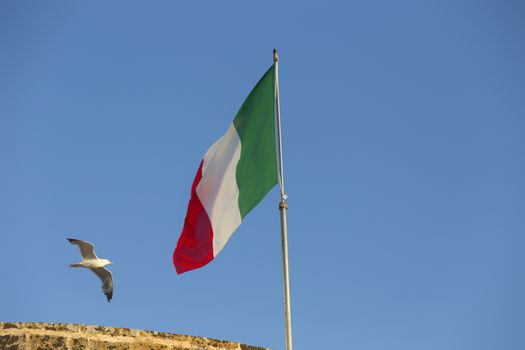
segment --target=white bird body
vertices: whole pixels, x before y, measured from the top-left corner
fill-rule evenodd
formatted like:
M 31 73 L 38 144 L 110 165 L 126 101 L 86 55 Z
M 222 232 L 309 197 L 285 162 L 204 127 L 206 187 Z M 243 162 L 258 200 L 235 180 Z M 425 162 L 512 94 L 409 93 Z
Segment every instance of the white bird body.
M 107 259 L 101 259 L 97 257 L 94 251 L 94 247 L 91 243 L 84 241 L 75 239 L 67 238 L 70 243 L 78 246 L 83 260 L 79 263 L 74 264 L 70 264 L 70 267 L 80 267 L 87 268 L 94 272 L 98 276 L 102 282 L 102 289 L 107 298 L 108 302 L 110 302 L 113 294 L 113 281 L 111 272 L 103 267 L 113 263 Z
M 109 264 L 112 264 L 112 262 L 106 259 L 86 259 L 88 260 L 83 260 L 82 262 L 75 264 L 71 264 L 71 267 L 82 267 L 90 269 L 103 267 Z

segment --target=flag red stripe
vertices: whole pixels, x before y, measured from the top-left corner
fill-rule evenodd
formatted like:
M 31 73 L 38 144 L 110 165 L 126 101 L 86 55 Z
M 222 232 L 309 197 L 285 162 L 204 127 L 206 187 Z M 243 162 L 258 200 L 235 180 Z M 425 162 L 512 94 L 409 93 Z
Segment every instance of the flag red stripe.
M 203 162 L 201 162 L 192 186 L 190 199 L 183 229 L 173 254 L 173 263 L 178 274 L 195 269 L 199 268 L 209 263 L 214 258 L 213 253 L 213 232 L 210 219 L 196 193 L 196 189 L 202 178 L 202 168 Z

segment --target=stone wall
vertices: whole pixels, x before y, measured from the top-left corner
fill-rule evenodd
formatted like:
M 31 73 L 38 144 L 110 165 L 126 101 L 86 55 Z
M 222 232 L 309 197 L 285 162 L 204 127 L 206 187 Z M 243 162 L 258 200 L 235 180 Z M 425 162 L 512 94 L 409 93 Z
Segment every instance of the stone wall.
M 71 324 L 0 322 L 0 350 L 45 350 L 50 349 L 73 350 L 207 350 L 268 350 L 264 348 L 206 338 L 150 331 L 108 327 Z

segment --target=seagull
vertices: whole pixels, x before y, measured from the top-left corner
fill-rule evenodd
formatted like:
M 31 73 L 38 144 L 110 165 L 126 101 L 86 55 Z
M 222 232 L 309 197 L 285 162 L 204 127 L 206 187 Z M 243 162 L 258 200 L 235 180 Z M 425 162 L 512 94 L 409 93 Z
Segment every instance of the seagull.
M 67 239 L 70 243 L 78 246 L 83 260 L 79 263 L 68 265 L 71 267 L 80 267 L 87 268 L 94 272 L 102 281 L 102 290 L 106 296 L 109 303 L 111 301 L 113 293 L 113 281 L 111 272 L 103 267 L 109 264 L 113 264 L 112 262 L 106 259 L 101 259 L 96 256 L 93 244 L 85 241 L 69 238 Z

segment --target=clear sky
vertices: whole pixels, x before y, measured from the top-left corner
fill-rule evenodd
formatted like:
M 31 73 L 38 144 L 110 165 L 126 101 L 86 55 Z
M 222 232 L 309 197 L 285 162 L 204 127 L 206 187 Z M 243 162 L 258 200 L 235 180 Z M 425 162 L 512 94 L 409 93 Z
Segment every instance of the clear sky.
M 294 345 L 296 349 L 424 350 L 489 349 L 521 350 L 525 348 L 525 6 L 523 1 L 350 1 L 288 2 L 208 1 L 1 1 L 0 7 L 0 320 L 80 323 L 156 330 L 231 340 L 278 349 L 284 349 L 281 254 L 277 187 L 250 213 L 220 255 L 207 267 L 178 276 L 170 259 L 183 224 L 192 181 L 204 152 L 228 127 L 251 88 L 272 63 L 272 48 L 279 48 L 285 175 L 290 208 L 288 217 Z M 66 236 L 92 241 L 100 257 L 112 259 L 115 290 L 113 302 L 108 304 L 93 273 L 67 267 L 80 259 L 76 248 L 66 241 Z

